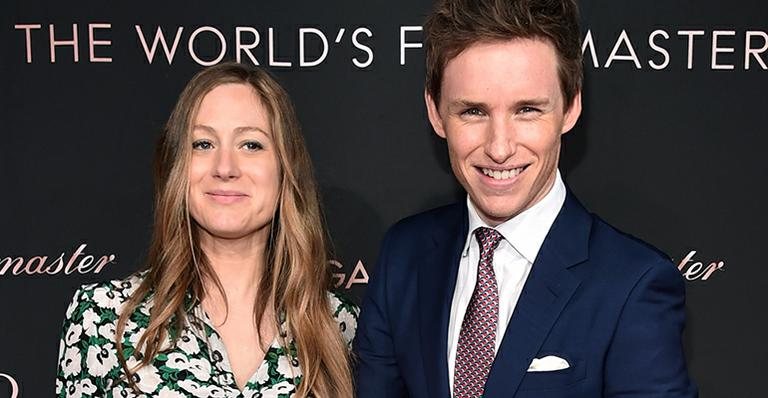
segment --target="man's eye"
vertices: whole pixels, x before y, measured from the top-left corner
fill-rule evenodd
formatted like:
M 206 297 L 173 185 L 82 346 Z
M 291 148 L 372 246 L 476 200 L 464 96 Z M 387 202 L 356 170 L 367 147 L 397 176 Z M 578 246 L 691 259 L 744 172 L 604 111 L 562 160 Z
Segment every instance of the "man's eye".
M 263 149 L 263 145 L 260 143 L 256 141 L 249 141 L 242 144 L 242 147 L 249 151 L 255 151 Z
M 461 115 L 472 116 L 483 116 L 484 114 L 485 113 L 478 108 L 474 107 L 473 108 L 469 108 L 463 111 Z
M 520 107 L 519 113 L 523 114 L 527 114 L 532 113 L 539 112 L 539 109 L 532 107 L 526 106 L 521 108 Z
M 192 143 L 192 148 L 196 150 L 208 150 L 212 148 L 213 147 L 211 142 L 204 140 L 197 140 Z

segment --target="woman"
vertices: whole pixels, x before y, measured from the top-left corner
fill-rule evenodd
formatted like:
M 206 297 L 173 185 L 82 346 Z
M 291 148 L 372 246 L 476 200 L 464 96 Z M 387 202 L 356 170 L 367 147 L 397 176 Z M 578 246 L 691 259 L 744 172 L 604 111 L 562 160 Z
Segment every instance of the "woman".
M 327 241 L 311 165 L 291 103 L 285 91 L 265 72 L 229 62 L 204 70 L 189 82 L 172 112 L 156 153 L 156 195 L 153 237 L 145 270 L 126 279 L 81 287 L 66 312 L 56 390 L 60 397 L 84 396 L 237 397 L 353 397 L 348 347 L 354 335 L 358 310 L 354 304 L 331 293 Z

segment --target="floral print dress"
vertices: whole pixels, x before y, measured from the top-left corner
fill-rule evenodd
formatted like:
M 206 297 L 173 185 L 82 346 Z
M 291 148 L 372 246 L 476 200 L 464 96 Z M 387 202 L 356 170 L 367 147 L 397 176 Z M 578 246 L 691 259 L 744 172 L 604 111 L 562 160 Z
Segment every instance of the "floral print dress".
M 83 398 L 88 397 L 213 397 L 240 398 L 270 397 L 287 398 L 293 396 L 302 377 L 295 345 L 288 335 L 284 322 L 280 326 L 280 338 L 276 337 L 266 353 L 263 362 L 241 392 L 236 385 L 223 342 L 199 304 L 193 305 L 187 316 L 188 321 L 173 348 L 169 339 L 163 345 L 163 349 L 148 366 L 140 368 L 133 378 L 140 392 L 131 388 L 118 361 L 115 343 L 115 332 L 117 321 L 122 309 L 141 282 L 141 276 L 135 275 L 125 279 L 83 286 L 76 293 L 67 310 L 59 352 L 59 364 L 56 383 L 57 397 Z M 139 363 L 132 354 L 139 339 L 149 323 L 149 311 L 153 303 L 149 298 L 141 303 L 129 319 L 123 338 L 124 354 L 130 357 L 127 363 L 131 369 Z M 359 308 L 347 298 L 328 292 L 333 315 L 349 347 L 355 333 Z M 286 341 L 285 348 L 279 341 Z

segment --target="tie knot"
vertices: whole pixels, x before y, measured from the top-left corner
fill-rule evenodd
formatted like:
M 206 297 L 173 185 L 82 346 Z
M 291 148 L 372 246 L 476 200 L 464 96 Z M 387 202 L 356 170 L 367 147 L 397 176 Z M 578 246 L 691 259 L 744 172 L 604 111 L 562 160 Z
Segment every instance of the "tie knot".
M 485 227 L 480 227 L 475 230 L 475 234 L 480 246 L 481 252 L 485 252 L 485 253 L 494 251 L 497 248 L 503 237 L 499 232 L 494 229 Z

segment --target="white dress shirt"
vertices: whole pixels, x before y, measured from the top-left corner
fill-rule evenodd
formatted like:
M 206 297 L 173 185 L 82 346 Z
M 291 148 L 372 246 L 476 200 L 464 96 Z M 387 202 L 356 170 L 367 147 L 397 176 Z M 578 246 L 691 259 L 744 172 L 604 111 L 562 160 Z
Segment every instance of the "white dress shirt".
M 511 219 L 493 228 L 504 237 L 494 252 L 493 265 L 499 291 L 499 320 L 496 333 L 495 350 L 497 352 L 516 304 L 542 244 L 565 201 L 566 189 L 558 170 L 553 187 L 540 201 Z M 460 262 L 451 308 L 448 335 L 448 365 L 450 389 L 453 397 L 453 388 L 456 356 L 459 336 L 464 316 L 476 284 L 478 263 L 480 254 L 479 245 L 474 235 L 475 228 L 490 227 L 480 218 L 474 205 L 468 195 L 467 200 L 469 227 L 465 245 Z

